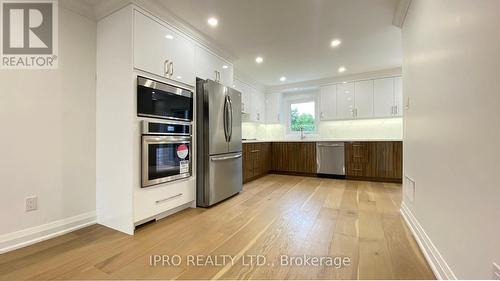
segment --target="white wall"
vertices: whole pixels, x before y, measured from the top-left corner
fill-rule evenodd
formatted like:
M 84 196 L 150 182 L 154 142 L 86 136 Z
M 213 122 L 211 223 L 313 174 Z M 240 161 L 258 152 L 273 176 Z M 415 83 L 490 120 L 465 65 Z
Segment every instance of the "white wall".
M 25 229 L 84 214 L 91 216 L 95 209 L 95 96 L 96 22 L 59 6 L 59 68 L 55 70 L 0 70 L 0 126 L 2 133 L 0 140 L 0 249 L 7 238 L 4 234 Z M 38 195 L 38 211 L 25 212 L 25 197 Z
M 410 98 L 410 108 L 405 111 L 404 156 L 404 173 L 416 181 L 415 200 L 413 204 L 405 197 L 404 201 L 452 271 L 459 279 L 492 279 L 492 262 L 500 263 L 500 181 L 499 174 L 500 142 L 500 38 L 499 34 L 500 20 L 500 1 L 494 0 L 471 1 L 467 0 L 417 0 L 412 3 L 403 28 L 403 58 L 404 96 Z

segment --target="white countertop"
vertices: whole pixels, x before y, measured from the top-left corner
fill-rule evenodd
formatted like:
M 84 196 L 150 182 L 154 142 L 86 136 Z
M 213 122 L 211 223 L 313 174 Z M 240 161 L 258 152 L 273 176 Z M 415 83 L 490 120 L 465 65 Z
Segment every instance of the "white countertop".
M 248 140 L 244 140 L 241 142 L 246 143 L 252 143 L 273 142 L 350 142 L 354 141 L 359 142 L 366 142 L 387 141 L 402 141 L 402 139 L 356 139 L 334 138 L 324 139 L 322 138 L 307 138 L 302 140 L 300 139 L 268 139 Z

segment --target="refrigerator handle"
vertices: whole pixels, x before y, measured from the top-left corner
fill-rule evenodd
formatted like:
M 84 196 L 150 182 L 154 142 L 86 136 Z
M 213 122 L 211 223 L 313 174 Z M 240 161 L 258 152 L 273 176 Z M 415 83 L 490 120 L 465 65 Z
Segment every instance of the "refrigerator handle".
M 224 99 L 223 119 L 223 121 L 224 133 L 226 142 L 228 142 L 228 99 L 227 95 Z
M 233 111 L 231 98 L 232 97 L 228 96 L 228 103 L 229 107 L 228 114 L 229 119 L 228 130 L 228 142 L 230 142 L 232 137 L 233 123 Z

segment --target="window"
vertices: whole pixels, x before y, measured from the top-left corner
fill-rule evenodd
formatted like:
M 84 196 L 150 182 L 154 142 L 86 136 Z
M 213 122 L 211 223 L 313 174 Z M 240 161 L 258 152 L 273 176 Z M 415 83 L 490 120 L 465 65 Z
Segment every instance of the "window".
M 289 131 L 293 133 L 294 132 L 300 132 L 302 128 L 304 132 L 315 132 L 316 128 L 315 101 L 313 100 L 304 100 L 300 101 L 291 101 L 289 104 Z

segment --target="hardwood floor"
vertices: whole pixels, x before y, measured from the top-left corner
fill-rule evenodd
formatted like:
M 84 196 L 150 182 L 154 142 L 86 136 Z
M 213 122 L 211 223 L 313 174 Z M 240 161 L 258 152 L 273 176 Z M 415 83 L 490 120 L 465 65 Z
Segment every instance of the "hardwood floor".
M 189 209 L 162 220 L 139 228 L 133 237 L 96 225 L 0 256 L 0 280 L 33 280 L 160 279 L 435 279 L 432 273 L 399 213 L 402 187 L 398 184 L 364 182 L 277 175 L 269 175 L 245 185 L 242 193 L 209 209 Z M 349 257 L 351 264 L 338 269 L 333 266 L 280 266 L 281 255 L 298 257 L 307 256 Z M 212 266 L 194 266 L 187 261 L 189 255 L 202 255 L 216 258 L 231 255 L 235 263 L 222 263 Z M 150 265 L 152 255 L 179 255 L 183 262 L 178 266 Z M 252 254 L 265 256 L 266 264 L 262 266 L 249 262 Z

